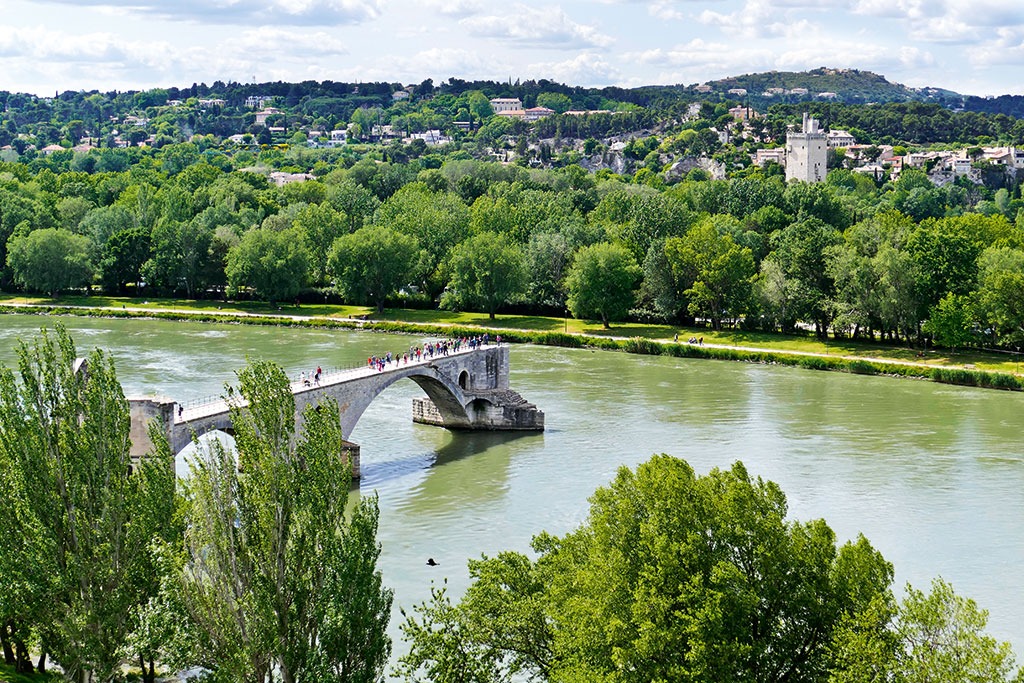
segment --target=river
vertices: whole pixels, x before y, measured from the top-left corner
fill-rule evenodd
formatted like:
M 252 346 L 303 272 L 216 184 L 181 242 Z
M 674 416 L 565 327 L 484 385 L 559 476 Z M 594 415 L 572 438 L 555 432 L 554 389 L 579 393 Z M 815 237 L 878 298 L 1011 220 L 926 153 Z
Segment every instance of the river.
M 1019 579 L 1024 562 L 1024 454 L 1021 443 L 1024 395 L 914 381 L 729 362 L 634 356 L 619 353 L 517 346 L 511 356 L 511 386 L 547 413 L 544 434 L 456 433 L 411 423 L 411 399 L 422 393 L 412 381 L 399 381 L 373 402 L 350 437 L 362 446 L 362 494 L 379 494 L 383 580 L 396 591 L 392 634 L 398 638 L 398 606 L 408 608 L 429 596 L 430 583 L 446 579 L 456 595 L 467 586 L 466 559 L 507 549 L 527 551 L 530 537 L 542 529 L 560 535 L 584 521 L 593 489 L 609 482 L 619 466 L 633 467 L 660 451 L 687 459 L 700 474 L 742 459 L 751 474 L 778 482 L 788 496 L 791 519 L 824 518 L 843 540 L 862 533 L 895 565 L 897 594 L 908 581 L 924 591 L 938 574 L 991 612 L 989 631 L 1024 657 L 1024 596 Z M 405 349 L 420 338 L 357 332 L 151 321 L 65 318 L 80 350 L 99 346 L 113 355 L 126 394 L 162 394 L 181 401 L 219 392 L 248 356 L 268 358 L 293 373 L 358 363 L 371 354 Z M 0 362 L 13 365 L 16 338 L 30 338 L 53 318 L 5 315 L 0 320 Z M 428 556 L 440 562 L 436 568 L 425 565 Z

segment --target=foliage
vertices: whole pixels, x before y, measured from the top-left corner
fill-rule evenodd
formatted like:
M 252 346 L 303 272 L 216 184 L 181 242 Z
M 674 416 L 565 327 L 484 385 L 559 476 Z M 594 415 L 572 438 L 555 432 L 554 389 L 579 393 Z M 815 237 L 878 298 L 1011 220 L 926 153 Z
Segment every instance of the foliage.
M 239 373 L 238 395 L 244 400 L 231 406 L 239 459 L 218 441 L 205 446 L 184 487 L 185 546 L 167 587 L 172 605 L 181 611 L 174 661 L 201 665 L 215 672 L 218 681 L 275 681 L 275 670 L 285 682 L 310 680 L 371 682 L 377 680 L 391 650 L 386 631 L 393 593 L 382 587 L 377 562 L 380 550 L 376 540 L 377 507 L 375 498 L 363 499 L 349 511 L 350 466 L 345 459 L 337 406 L 330 400 L 302 411 L 300 432 L 288 380 L 280 368 L 258 360 Z
M 174 489 L 173 456 L 157 428 L 149 433 L 157 449 L 134 464 L 130 455 L 129 412 L 110 358 L 96 349 L 79 365 L 74 343 L 60 326 L 52 333 L 44 329 L 34 345 L 19 345 L 19 381 L 10 369 L 0 369 L 0 470 L 4 479 L 0 494 L 4 509 L 0 563 L 5 589 L 0 600 L 0 621 L 17 625 L 15 635 L 23 651 L 29 634 L 34 633 L 39 650 L 52 655 L 70 679 L 114 680 L 132 652 L 126 646 L 130 633 L 139 626 L 141 609 L 155 592 L 149 543 L 155 537 L 170 542 Z
M 88 239 L 63 229 L 50 229 L 35 230 L 23 236 L 18 235 L 11 239 L 8 247 L 7 264 L 11 269 L 16 281 L 29 290 L 43 292 L 54 295 L 72 288 L 88 285 L 92 276 L 92 265 L 88 256 Z
M 416 278 L 415 268 L 420 255 L 418 244 L 415 238 L 384 226 L 368 226 L 336 239 L 328 259 L 327 272 L 334 276 L 335 282 L 345 297 L 357 303 L 372 303 L 380 313 L 388 297 L 394 294 L 402 286 L 411 284 Z
M 225 271 L 229 287 L 234 289 L 251 288 L 259 295 L 268 299 L 272 302 L 291 299 L 298 293 L 304 284 L 308 273 L 308 255 L 302 244 L 301 237 L 293 228 L 279 232 L 269 228 L 257 228 L 246 233 L 238 244 L 229 252 Z
M 888 590 L 893 568 L 862 538 L 837 548 L 834 535 L 824 522 L 786 522 L 786 498 L 775 484 L 752 478 L 741 464 L 699 478 L 685 462 L 661 454 L 633 471 L 622 468 L 611 485 L 594 493 L 587 523 L 560 539 L 543 533 L 533 540 L 536 560 L 509 551 L 470 562 L 472 583 L 464 598 L 454 607 L 440 590 L 402 625 L 412 649 L 401 659 L 407 673 L 423 671 L 436 680 L 458 680 L 470 664 L 481 667 L 470 680 L 505 680 L 520 673 L 543 680 L 646 681 L 659 680 L 817 680 L 826 676 L 833 663 L 829 644 L 843 620 L 858 616 Z
M 606 329 L 612 321 L 622 319 L 635 300 L 634 291 L 641 272 L 631 254 L 624 247 L 609 243 L 600 243 L 581 249 L 577 254 L 566 280 L 566 285 L 569 292 L 568 305 L 574 316 L 599 318 Z
M 481 307 L 493 321 L 498 308 L 523 291 L 526 280 L 522 251 L 506 238 L 493 232 L 483 232 L 468 239 L 453 250 L 448 267 L 452 274 L 450 288 L 442 299 L 442 304 L 458 309 Z

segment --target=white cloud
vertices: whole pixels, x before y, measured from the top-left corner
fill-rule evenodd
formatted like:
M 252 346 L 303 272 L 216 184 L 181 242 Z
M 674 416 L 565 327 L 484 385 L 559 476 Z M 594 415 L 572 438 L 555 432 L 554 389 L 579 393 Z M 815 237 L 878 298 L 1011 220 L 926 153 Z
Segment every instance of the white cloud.
M 349 54 L 348 50 L 344 43 L 328 33 L 321 31 L 313 32 L 292 30 L 267 26 L 245 31 L 238 42 L 238 46 L 247 52 L 255 50 L 279 53 L 297 53 L 301 55 L 311 55 L 324 56 Z
M 485 8 L 481 0 L 422 0 L 423 6 L 429 11 L 445 16 L 463 17 L 479 13 Z
M 765 38 L 803 38 L 818 30 L 807 18 L 792 18 L 776 6 L 780 0 L 748 0 L 742 8 L 728 14 L 707 10 L 703 11 L 698 17 L 698 21 L 706 25 L 718 27 L 724 33 L 746 40 Z
M 576 49 L 590 47 L 606 47 L 615 42 L 613 38 L 598 31 L 595 27 L 575 22 L 559 7 L 537 8 L 518 3 L 507 13 L 473 17 L 461 20 L 458 24 L 475 36 L 503 40 L 529 46 L 557 49 Z
M 530 64 L 527 68 L 529 74 L 533 74 L 537 78 L 547 78 L 566 83 L 577 84 L 584 87 L 600 87 L 622 82 L 623 74 L 618 68 L 599 55 L 592 52 L 585 52 L 562 62 Z
M 382 0 L 48 0 L 55 4 L 79 7 L 90 7 L 106 12 L 117 11 L 169 20 L 217 23 L 269 25 L 276 24 L 309 25 L 341 25 L 365 22 L 380 17 Z

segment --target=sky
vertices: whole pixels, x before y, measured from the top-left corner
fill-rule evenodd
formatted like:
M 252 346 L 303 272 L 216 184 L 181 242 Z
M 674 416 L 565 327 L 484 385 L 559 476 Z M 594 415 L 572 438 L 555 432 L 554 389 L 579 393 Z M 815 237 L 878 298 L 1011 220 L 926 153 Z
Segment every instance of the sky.
M 431 77 L 436 85 L 452 77 L 468 80 L 548 79 L 586 87 L 694 84 L 729 76 L 770 70 L 799 71 L 823 66 L 869 70 L 914 87 L 935 86 L 973 95 L 1024 94 L 1024 0 L 471 0 L 4 0 L 0 0 L 0 90 L 48 95 L 67 90 L 137 90 L 216 82 L 317 81 L 417 83 Z

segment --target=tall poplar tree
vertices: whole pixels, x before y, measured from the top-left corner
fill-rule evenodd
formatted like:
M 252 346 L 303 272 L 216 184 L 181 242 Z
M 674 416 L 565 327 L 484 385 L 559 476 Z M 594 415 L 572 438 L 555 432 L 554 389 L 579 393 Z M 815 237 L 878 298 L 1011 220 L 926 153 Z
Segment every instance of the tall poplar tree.
M 350 468 L 342 452 L 343 441 L 337 406 L 330 400 L 303 411 L 299 430 L 294 401 L 285 372 L 271 363 L 256 361 L 239 373 L 239 399 L 232 410 L 238 457 L 217 441 L 203 450 L 184 486 L 184 549 L 172 582 L 172 602 L 182 613 L 182 645 L 173 656 L 179 663 L 197 664 L 214 671 L 217 681 L 308 681 L 371 682 L 378 679 L 392 648 L 386 632 L 393 592 L 383 587 L 377 563 L 380 548 L 376 541 L 378 512 L 376 498 L 364 498 L 349 510 Z
M 76 362 L 76 349 L 67 331 L 58 326 L 53 333 L 44 329 L 35 345 L 20 344 L 17 380 L 14 371 L 0 367 L 0 469 L 3 473 L 0 501 L 3 506 L 0 591 L 5 633 L 16 645 L 19 668 L 28 670 L 26 640 L 31 635 L 38 650 L 51 654 L 71 681 L 109 681 L 119 676 L 130 650 L 124 646 L 139 622 L 139 612 L 156 587 L 145 579 L 151 562 L 150 541 L 157 535 L 166 535 L 173 508 L 174 484 L 173 458 L 155 430 L 152 435 L 160 445 L 157 452 L 134 465 L 130 456 L 129 411 L 110 358 L 97 349 L 82 362 Z

